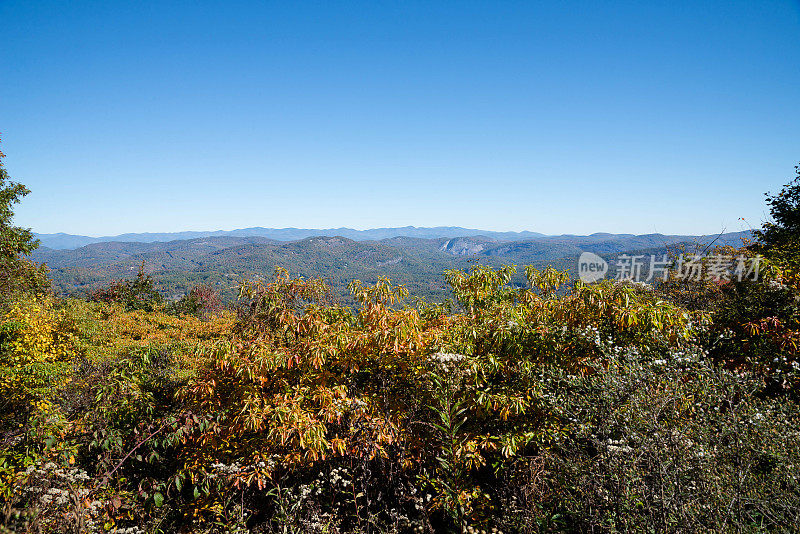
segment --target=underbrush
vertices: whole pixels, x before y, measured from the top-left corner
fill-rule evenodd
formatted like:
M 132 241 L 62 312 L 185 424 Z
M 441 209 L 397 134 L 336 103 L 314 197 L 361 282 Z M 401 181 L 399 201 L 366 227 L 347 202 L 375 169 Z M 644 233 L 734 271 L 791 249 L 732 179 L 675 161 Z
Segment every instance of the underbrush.
M 271 282 L 244 285 L 238 312 L 191 313 L 70 300 L 33 299 L 8 309 L 0 326 L 2 403 L 0 478 L 3 529 L 9 532 L 313 532 L 789 531 L 800 522 L 799 448 L 794 445 L 800 435 L 795 374 L 796 300 L 788 287 L 757 283 L 748 287 L 726 286 L 707 293 L 716 305 L 686 305 L 678 288 L 655 289 L 609 282 L 565 288 L 567 274 L 526 268 L 527 288 L 511 286 L 514 269 L 477 268 L 446 273 L 456 301 L 453 306 L 406 303 L 407 291 L 384 280 L 373 286 L 350 285 L 357 308 L 332 305 L 322 281 L 291 279 L 281 270 Z M 770 329 L 769 317 L 777 317 L 782 330 Z

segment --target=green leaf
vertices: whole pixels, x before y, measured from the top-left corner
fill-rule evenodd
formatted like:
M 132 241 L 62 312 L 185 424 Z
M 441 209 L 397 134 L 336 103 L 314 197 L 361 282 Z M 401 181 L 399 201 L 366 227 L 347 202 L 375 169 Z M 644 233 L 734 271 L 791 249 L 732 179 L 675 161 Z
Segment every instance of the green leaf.
M 164 498 L 162 494 L 157 492 L 153 496 L 156 507 L 161 507 L 163 504 Z

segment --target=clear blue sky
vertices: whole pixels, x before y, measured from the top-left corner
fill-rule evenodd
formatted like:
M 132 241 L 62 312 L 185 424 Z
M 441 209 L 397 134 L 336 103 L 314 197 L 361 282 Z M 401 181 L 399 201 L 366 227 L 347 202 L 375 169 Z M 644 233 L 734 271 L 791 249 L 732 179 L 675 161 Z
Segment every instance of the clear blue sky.
M 354 227 L 456 225 L 496 230 L 529 230 L 550 233 L 632 232 L 705 233 L 745 229 L 740 216 L 756 227 L 766 216 L 763 194 L 790 180 L 800 156 L 800 5 L 797 1 L 531 2 L 413 2 L 112 2 L 1 0 L 0 5 L 0 129 L 9 174 L 33 190 L 18 209 L 16 222 L 37 231 L 105 235 L 127 232 L 229 229 L 253 226 Z

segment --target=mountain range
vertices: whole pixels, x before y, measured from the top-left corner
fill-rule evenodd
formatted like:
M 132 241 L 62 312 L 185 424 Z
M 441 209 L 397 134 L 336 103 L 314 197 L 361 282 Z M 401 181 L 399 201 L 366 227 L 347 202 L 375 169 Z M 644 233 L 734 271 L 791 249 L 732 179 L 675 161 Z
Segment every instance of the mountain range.
M 526 231 L 521 239 L 513 232 L 485 232 L 475 235 L 419 236 L 434 234 L 470 234 L 472 230 L 454 227 L 424 228 L 408 227 L 342 232 L 362 237 L 358 240 L 342 235 L 321 235 L 327 230 L 265 229 L 247 229 L 186 239 L 161 239 L 176 234 L 147 234 L 152 241 L 102 241 L 67 249 L 68 239 L 84 237 L 56 234 L 55 247 L 44 245 L 32 253 L 32 260 L 48 263 L 56 289 L 63 294 L 78 294 L 101 286 L 114 279 L 133 277 L 142 262 L 167 298 L 177 298 L 198 283 L 211 283 L 228 299 L 234 298 L 236 286 L 244 279 L 270 276 L 276 266 L 285 267 L 294 276 L 326 278 L 335 293 L 346 298 L 346 285 L 355 278 L 373 284 L 381 275 L 406 285 L 413 295 L 440 300 L 445 294 L 444 269 L 465 269 L 476 263 L 498 266 L 504 264 L 551 266 L 561 269 L 574 269 L 577 257 L 586 250 L 608 258 L 624 253 L 661 253 L 668 247 L 684 244 L 690 246 L 728 245 L 739 246 L 752 236 L 750 232 L 697 236 L 651 234 L 643 235 L 598 233 L 587 236 L 545 236 Z M 315 234 L 294 240 L 255 235 L 231 235 L 259 231 L 288 238 L 292 232 Z M 390 236 L 380 239 L 363 239 L 374 234 Z
M 380 240 L 398 236 L 424 238 L 459 237 L 483 235 L 501 241 L 511 241 L 545 236 L 544 234 L 526 231 L 518 232 L 498 232 L 457 227 L 421 227 L 407 226 L 392 228 L 380 228 L 361 230 L 346 228 L 315 229 L 254 227 L 227 231 L 222 230 L 212 231 L 189 231 L 169 233 L 127 233 L 114 236 L 94 237 L 61 233 L 49 234 L 34 234 L 41 242 L 43 246 L 54 249 L 72 249 L 95 243 L 108 242 L 140 242 L 147 243 L 213 237 L 263 237 L 279 241 L 296 241 L 310 237 L 325 236 L 340 236 L 357 241 Z

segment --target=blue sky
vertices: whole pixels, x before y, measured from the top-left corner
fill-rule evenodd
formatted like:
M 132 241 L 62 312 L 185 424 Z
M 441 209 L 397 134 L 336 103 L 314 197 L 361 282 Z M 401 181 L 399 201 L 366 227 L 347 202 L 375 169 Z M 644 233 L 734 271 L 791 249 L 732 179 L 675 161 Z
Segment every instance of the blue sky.
M 800 156 L 800 7 L 798 1 L 596 2 L 376 2 L 58 2 L 0 1 L 0 129 L 8 173 L 33 191 L 18 208 L 16 222 L 40 232 L 110 235 L 125 232 L 229 229 L 245 227 L 355 227 L 455 225 L 496 230 L 529 230 L 547 233 L 707 233 L 758 226 L 767 215 L 763 195 L 791 179 Z

